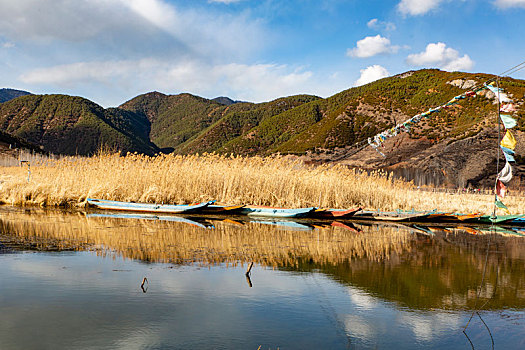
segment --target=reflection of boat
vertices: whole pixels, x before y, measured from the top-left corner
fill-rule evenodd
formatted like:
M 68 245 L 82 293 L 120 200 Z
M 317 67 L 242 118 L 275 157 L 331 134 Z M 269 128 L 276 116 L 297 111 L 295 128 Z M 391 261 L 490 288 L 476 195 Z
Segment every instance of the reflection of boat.
M 417 225 L 411 225 L 411 227 L 418 229 L 418 230 L 432 234 L 442 233 L 443 234 L 448 234 L 456 232 L 463 232 L 467 233 L 471 235 L 488 235 L 495 234 L 507 236 L 525 236 L 525 228 L 515 227 L 514 228 L 497 226 L 493 225 L 489 226 L 484 225 L 482 226 L 447 226 L 449 227 L 441 226 L 424 226 L 419 224 Z
M 333 219 L 344 219 L 352 217 L 356 213 L 363 209 L 361 208 L 353 209 L 317 209 L 308 214 L 308 217 L 312 218 Z
M 508 228 L 492 225 L 493 226 L 477 227 L 466 227 L 460 226 L 456 229 L 462 230 L 470 234 L 478 235 L 483 234 L 487 235 L 490 234 L 497 234 L 507 236 L 523 236 L 522 234 L 515 230 Z
M 255 223 L 266 225 L 273 225 L 283 229 L 303 231 L 310 231 L 314 229 L 314 227 L 310 225 L 289 220 L 251 220 L 248 222 Z
M 353 223 L 348 222 L 344 223 L 336 221 L 333 221 L 330 226 L 342 228 L 349 230 L 353 232 L 358 233 L 361 231 L 352 224 Z
M 88 205 L 92 205 L 100 209 L 126 211 L 160 213 L 167 213 L 171 214 L 195 212 L 213 204 L 216 201 L 212 201 L 195 204 L 185 205 L 153 204 L 149 203 L 139 203 L 115 201 L 87 198 Z
M 516 227 L 512 228 L 513 229 L 511 230 L 515 232 L 513 233 L 518 236 L 523 236 L 521 237 L 525 236 L 525 228 L 521 227 Z
M 163 221 L 178 222 L 187 224 L 189 225 L 206 229 L 207 228 L 214 228 L 214 226 L 206 222 L 201 223 L 197 221 L 178 216 L 166 216 L 168 215 L 159 216 L 151 214 L 104 214 L 93 213 L 85 215 L 89 218 L 105 218 L 128 219 L 156 220 Z
M 224 223 L 226 223 L 238 226 L 244 226 L 244 223 L 240 221 L 236 220 L 229 219 L 225 219 L 221 221 Z
M 394 221 L 399 222 L 416 221 L 414 222 L 425 220 L 431 212 L 413 212 L 415 213 L 407 212 L 391 212 L 369 211 L 363 211 L 352 215 L 352 219 L 364 220 L 381 221 Z
M 275 217 L 286 218 L 303 217 L 307 217 L 311 212 L 315 210 L 315 207 L 305 208 L 299 208 L 295 209 L 281 208 L 261 206 L 247 206 L 239 209 L 239 213 L 244 215 L 253 216 Z

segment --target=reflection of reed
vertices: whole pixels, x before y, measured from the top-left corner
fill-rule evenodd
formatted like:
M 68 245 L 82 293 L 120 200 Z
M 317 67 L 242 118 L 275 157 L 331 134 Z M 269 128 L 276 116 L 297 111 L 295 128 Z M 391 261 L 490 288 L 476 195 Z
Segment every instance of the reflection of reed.
M 48 211 L 9 209 L 3 208 L 0 212 L 0 235 L 16 236 L 24 241 L 39 245 L 44 249 L 52 242 L 60 249 L 96 249 L 97 254 L 108 256 L 116 255 L 146 261 L 182 264 L 221 264 L 234 265 L 254 262 L 266 266 L 303 271 L 319 271 L 335 277 L 338 281 L 354 285 L 387 300 L 399 301 L 414 308 L 472 308 L 477 300 L 476 295 L 484 268 L 488 274 L 481 288 L 480 298 L 491 301 L 484 308 L 522 307 L 525 303 L 525 259 L 524 238 L 493 235 L 473 235 L 458 229 L 432 229 L 433 236 L 414 233 L 418 230 L 401 225 L 369 226 L 359 224 L 360 232 L 340 226 L 318 225 L 312 231 L 292 230 L 255 222 L 238 222 L 234 220 L 213 221 L 214 229 L 207 229 L 180 222 L 140 219 L 126 219 L 103 217 L 88 217 L 83 214 Z M 486 266 L 487 247 L 489 252 Z
M 87 244 L 98 248 L 102 255 L 112 252 L 128 258 L 157 262 L 188 263 L 199 262 L 212 264 L 221 263 L 253 262 L 273 266 L 296 264 L 297 257 L 307 258 L 316 263 L 336 263 L 354 258 L 364 258 L 375 261 L 387 259 L 394 253 L 400 254 L 410 248 L 411 234 L 407 231 L 394 228 L 387 228 L 380 230 L 368 228 L 358 234 L 344 228 L 329 226 L 306 232 L 280 230 L 274 226 L 251 222 L 241 226 L 231 222 L 214 221 L 215 229 L 207 230 L 176 222 L 141 220 L 132 220 L 98 217 L 88 217 L 78 214 L 59 215 L 55 213 L 33 211 L 26 213 L 11 211 L 3 213 L 0 220 L 2 232 L 24 237 L 28 236 L 59 240 L 64 247 L 83 247 Z

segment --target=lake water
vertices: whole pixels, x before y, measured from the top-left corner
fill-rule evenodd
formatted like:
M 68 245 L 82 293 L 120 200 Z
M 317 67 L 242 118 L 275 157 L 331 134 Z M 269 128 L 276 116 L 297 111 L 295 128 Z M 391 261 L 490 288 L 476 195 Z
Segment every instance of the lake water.
M 469 227 L 432 227 L 342 222 L 284 221 L 246 221 L 242 218 L 152 217 L 108 217 L 102 212 L 83 213 L 2 207 L 0 214 L 0 349 L 255 349 L 468 349 L 492 349 L 518 349 L 525 349 L 525 237 L 510 229 L 480 229 Z M 254 262 L 250 280 L 244 275 L 250 262 Z

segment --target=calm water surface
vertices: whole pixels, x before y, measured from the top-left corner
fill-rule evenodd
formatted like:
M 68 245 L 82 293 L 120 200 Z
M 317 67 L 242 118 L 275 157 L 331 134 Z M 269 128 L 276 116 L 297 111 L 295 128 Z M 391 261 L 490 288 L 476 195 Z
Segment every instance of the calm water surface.
M 107 217 L 102 212 L 82 213 L 15 209 L 3 207 L 0 213 L 0 349 L 258 349 L 420 349 L 492 349 L 492 340 L 497 349 L 525 349 L 525 239 L 508 229 L 499 229 L 498 233 L 469 228 L 391 226 L 344 222 L 280 221 L 245 221 L 241 218 L 203 218 Z M 249 281 L 245 276 L 247 264 L 255 262 Z M 463 330 L 472 314 L 479 309 L 468 325 L 465 337 Z M 144 276 L 148 280 L 141 289 Z

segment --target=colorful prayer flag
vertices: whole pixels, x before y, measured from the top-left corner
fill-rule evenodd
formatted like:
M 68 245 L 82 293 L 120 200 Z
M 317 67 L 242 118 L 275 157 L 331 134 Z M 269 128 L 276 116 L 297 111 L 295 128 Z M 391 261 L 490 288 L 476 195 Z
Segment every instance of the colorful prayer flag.
M 517 142 L 513 135 L 511 134 L 509 130 L 507 130 L 505 135 L 502 139 L 500 143 L 500 145 L 509 149 L 514 150 L 515 147 Z
M 501 112 L 510 113 L 512 113 L 516 111 L 515 107 L 513 103 L 508 103 L 503 105 L 502 105 L 500 109 Z
M 505 185 L 499 180 L 497 180 L 496 187 L 496 193 L 498 197 L 504 198 L 506 194 L 507 190 Z
M 503 169 L 499 173 L 497 178 L 502 182 L 506 184 L 512 179 L 512 169 L 509 162 L 506 162 L 506 163 Z
M 509 115 L 501 114 L 500 113 L 500 118 L 506 129 L 510 129 L 517 125 L 517 123 L 515 119 Z
M 510 213 L 507 206 L 502 202 L 498 199 L 496 199 L 495 204 L 495 206 L 499 208 L 504 210 L 505 212 Z

